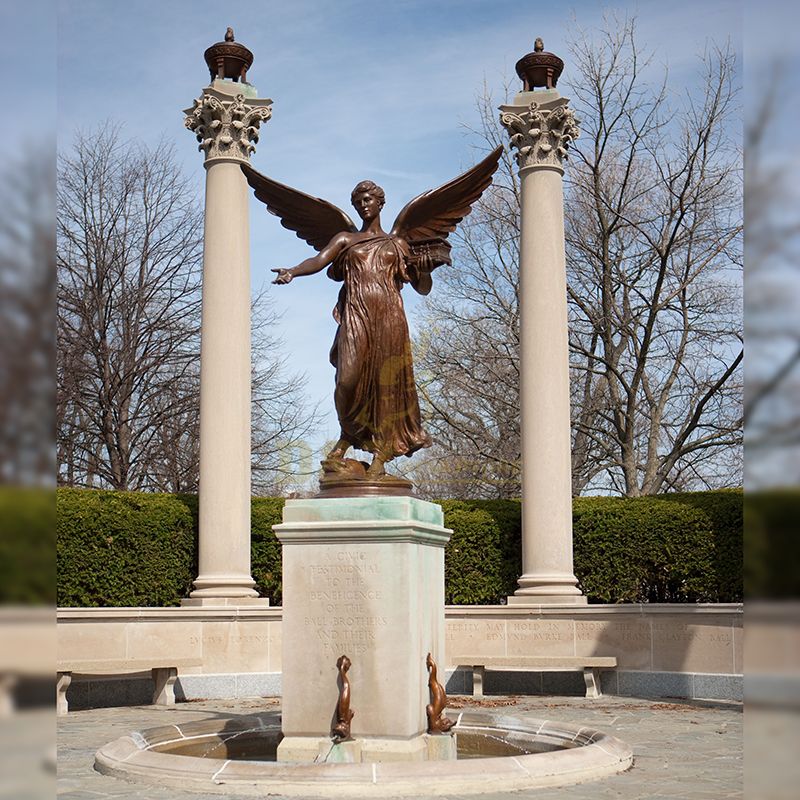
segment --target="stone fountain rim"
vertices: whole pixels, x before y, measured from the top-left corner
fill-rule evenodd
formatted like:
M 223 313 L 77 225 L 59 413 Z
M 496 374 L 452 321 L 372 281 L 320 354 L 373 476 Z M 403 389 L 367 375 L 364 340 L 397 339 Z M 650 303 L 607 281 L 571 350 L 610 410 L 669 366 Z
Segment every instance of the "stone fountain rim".
M 95 768 L 101 773 L 136 782 L 145 782 L 192 791 L 262 796 L 267 791 L 293 797 L 371 797 L 493 793 L 530 788 L 558 786 L 581 783 L 624 771 L 634 763 L 632 749 L 622 740 L 592 728 L 539 719 L 527 719 L 482 711 L 466 711 L 459 713 L 454 731 L 500 730 L 549 740 L 581 742 L 581 746 L 553 752 L 452 761 L 412 762 L 406 761 L 358 764 L 302 764 L 197 758 L 158 752 L 152 749 L 170 742 L 222 733 L 257 729 L 279 733 L 275 718 L 264 714 L 211 719 L 177 725 L 161 726 L 123 736 L 101 747 L 95 755 Z

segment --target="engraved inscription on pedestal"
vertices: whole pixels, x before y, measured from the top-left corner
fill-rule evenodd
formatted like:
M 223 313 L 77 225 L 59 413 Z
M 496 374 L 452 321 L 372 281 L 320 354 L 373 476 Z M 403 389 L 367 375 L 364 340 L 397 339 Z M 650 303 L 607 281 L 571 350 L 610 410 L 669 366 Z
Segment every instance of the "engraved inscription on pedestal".
M 287 501 L 283 523 L 274 529 L 283 546 L 284 606 L 283 614 L 282 683 L 283 704 L 282 727 L 286 752 L 298 753 L 300 739 L 306 741 L 316 757 L 319 739 L 329 740 L 336 697 L 336 662 L 343 653 L 353 662 L 347 674 L 356 708 L 351 735 L 356 740 L 386 740 L 391 751 L 411 746 L 424 751 L 426 690 L 425 653 L 444 653 L 444 616 L 443 595 L 444 547 L 450 532 L 440 526 L 441 510 L 415 498 L 342 498 Z
M 374 649 L 378 632 L 389 624 L 385 615 L 371 613 L 372 604 L 383 599 L 381 565 L 369 557 L 365 550 L 332 552 L 327 560 L 303 566 L 308 588 L 307 613 L 303 618 L 303 624 L 308 633 L 316 638 L 325 654 L 332 655 L 339 653 L 345 648 L 355 655 L 362 655 Z

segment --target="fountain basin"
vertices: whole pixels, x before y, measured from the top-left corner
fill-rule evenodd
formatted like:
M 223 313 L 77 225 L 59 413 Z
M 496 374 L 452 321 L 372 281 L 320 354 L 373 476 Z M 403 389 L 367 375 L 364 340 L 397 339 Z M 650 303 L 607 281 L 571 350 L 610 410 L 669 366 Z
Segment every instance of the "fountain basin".
M 273 714 L 216 718 L 192 723 L 154 728 L 124 736 L 102 747 L 95 755 L 95 768 L 102 773 L 131 781 L 168 786 L 190 791 L 261 796 L 270 793 L 296 797 L 367 797 L 477 794 L 580 783 L 624 771 L 633 764 L 632 750 L 625 742 L 595 729 L 476 710 L 459 713 L 454 731 L 458 740 L 458 760 L 343 764 L 339 763 L 286 763 L 273 760 L 281 736 L 279 715 Z

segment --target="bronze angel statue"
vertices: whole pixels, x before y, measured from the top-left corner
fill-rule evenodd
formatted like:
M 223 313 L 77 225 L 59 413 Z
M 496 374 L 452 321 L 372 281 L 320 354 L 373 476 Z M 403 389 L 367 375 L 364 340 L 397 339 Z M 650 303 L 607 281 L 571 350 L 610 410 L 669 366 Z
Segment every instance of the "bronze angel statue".
M 246 164 L 241 166 L 254 193 L 282 223 L 319 252 L 290 269 L 274 269 L 277 285 L 287 284 L 295 278 L 317 273 L 326 268 L 329 278 L 343 283 L 333 314 L 338 326 L 329 358 L 336 371 L 334 400 L 341 431 L 339 439 L 322 463 L 326 477 L 370 482 L 387 482 L 384 464 L 401 455 L 409 456 L 432 441 L 423 429 L 413 371 L 410 337 L 400 290 L 408 283 L 423 296 L 431 291 L 433 269 L 451 263 L 448 237 L 490 184 L 503 148 L 499 147 L 485 159 L 459 177 L 410 201 L 401 211 L 388 234 L 381 227 L 380 214 L 384 204 L 384 191 L 372 181 L 362 181 L 352 190 L 351 201 L 363 223 L 359 229 L 339 207 L 272 180 Z M 373 453 L 370 465 L 345 458 L 350 447 Z

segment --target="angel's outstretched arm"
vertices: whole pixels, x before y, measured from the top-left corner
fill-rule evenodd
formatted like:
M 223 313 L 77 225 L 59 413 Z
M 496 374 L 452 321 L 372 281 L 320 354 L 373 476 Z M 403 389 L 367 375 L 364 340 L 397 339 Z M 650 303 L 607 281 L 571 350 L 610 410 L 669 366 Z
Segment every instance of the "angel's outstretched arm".
M 319 272 L 334 261 L 346 245 L 348 240 L 347 234 L 339 233 L 316 255 L 306 259 L 290 269 L 272 269 L 278 274 L 273 283 L 281 285 L 289 283 L 294 277 L 309 275 Z

